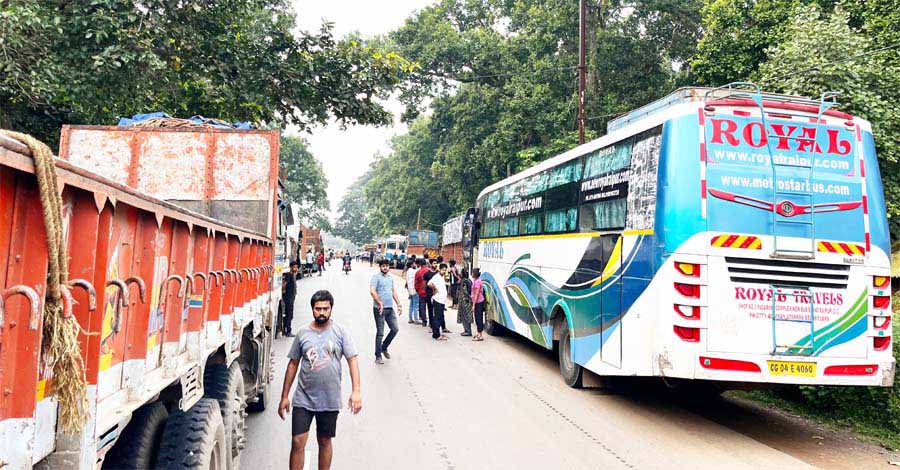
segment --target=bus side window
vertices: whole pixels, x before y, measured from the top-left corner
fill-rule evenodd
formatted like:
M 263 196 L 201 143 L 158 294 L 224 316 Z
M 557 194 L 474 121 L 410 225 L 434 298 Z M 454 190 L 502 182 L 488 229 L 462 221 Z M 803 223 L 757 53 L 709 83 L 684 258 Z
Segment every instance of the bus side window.
M 533 214 L 520 217 L 520 226 L 519 233 L 523 235 L 529 235 L 540 234 L 542 231 L 542 214 Z
M 583 205 L 580 207 L 579 226 L 580 230 L 599 230 L 620 229 L 625 227 L 626 217 L 626 198 L 618 198 L 616 199 Z
M 545 221 L 545 232 L 548 233 L 572 231 L 576 229 L 578 212 L 577 208 L 564 208 L 566 209 L 553 210 L 546 212 Z
M 500 222 L 500 236 L 514 236 L 518 234 L 518 230 L 519 220 L 517 217 L 514 217 L 505 219 Z

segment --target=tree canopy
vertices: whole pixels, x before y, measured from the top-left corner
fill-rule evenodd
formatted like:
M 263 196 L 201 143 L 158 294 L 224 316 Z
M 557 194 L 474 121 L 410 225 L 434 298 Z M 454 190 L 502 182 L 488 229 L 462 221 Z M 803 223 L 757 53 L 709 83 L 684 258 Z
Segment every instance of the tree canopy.
M 300 137 L 282 134 L 280 148 L 280 177 L 284 185 L 284 196 L 287 200 L 299 204 L 301 211 L 300 216 L 305 219 L 305 223 L 314 225 L 315 227 L 330 230 L 330 222 L 328 215 L 330 208 L 326 190 L 328 185 L 328 181 L 321 163 L 313 155 L 308 149 L 308 143 Z
M 293 124 L 302 128 L 334 118 L 345 124 L 386 124 L 392 117 L 379 103 L 408 70 L 410 64 L 395 53 L 386 52 L 352 39 L 337 41 L 327 23 L 317 32 L 296 31 L 294 15 L 288 0 L 149 0 L 143 1 L 99 0 L 80 2 L 56 0 L 7 0 L 0 3 L 0 56 L 0 126 L 27 132 L 53 144 L 57 142 L 60 124 L 113 124 L 117 117 L 155 110 L 185 117 L 195 115 L 274 125 Z

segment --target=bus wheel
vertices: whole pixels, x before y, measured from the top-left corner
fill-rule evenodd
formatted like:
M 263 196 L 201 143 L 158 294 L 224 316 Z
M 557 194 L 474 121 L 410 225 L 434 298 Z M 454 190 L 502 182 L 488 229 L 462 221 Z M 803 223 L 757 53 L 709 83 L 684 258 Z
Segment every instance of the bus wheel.
M 505 335 L 508 330 L 498 322 L 493 319 L 493 308 L 491 303 L 486 299 L 485 303 L 484 320 L 484 331 L 488 333 L 491 336 L 499 337 Z
M 171 414 L 166 422 L 156 468 L 185 470 L 192 469 L 226 470 L 226 453 L 227 453 L 225 429 L 218 402 L 209 398 L 203 398 L 187 411 L 177 411 Z
M 106 456 L 103 463 L 103 469 L 134 469 L 132 470 L 154 468 L 156 464 L 157 453 L 168 414 L 166 407 L 162 402 L 156 401 L 140 408 L 134 412 L 131 419 L 120 437 Z
M 558 350 L 559 352 L 559 362 L 560 370 L 565 382 L 569 387 L 576 388 L 582 388 L 583 380 L 583 368 L 574 362 L 571 346 L 571 335 L 567 323 L 563 322 L 562 324 Z

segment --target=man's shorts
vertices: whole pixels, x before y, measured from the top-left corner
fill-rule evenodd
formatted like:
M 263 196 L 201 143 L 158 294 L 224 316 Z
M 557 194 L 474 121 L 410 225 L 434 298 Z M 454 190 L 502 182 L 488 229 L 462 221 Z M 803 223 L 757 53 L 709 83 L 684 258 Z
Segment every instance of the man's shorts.
M 321 411 L 317 412 L 298 407 L 293 407 L 291 412 L 292 416 L 292 435 L 306 434 L 309 430 L 313 419 L 315 417 L 317 428 L 317 435 L 328 437 L 336 437 L 336 424 L 339 411 Z

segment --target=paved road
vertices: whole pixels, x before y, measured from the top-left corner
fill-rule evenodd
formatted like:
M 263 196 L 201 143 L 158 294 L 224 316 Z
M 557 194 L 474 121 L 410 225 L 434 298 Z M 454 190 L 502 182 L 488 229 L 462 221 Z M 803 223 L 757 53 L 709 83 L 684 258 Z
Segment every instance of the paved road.
M 374 328 L 367 282 L 375 270 L 360 265 L 347 277 L 334 263 L 324 276 L 303 280 L 296 300 L 295 326 L 312 319 L 308 302 L 313 291 L 327 287 L 336 297 L 333 318 L 348 327 L 359 346 L 364 408 L 358 416 L 343 411 L 339 417 L 333 469 L 383 469 L 635 469 L 714 468 L 733 469 L 876 468 L 886 465 L 889 456 L 843 436 L 732 399 L 695 404 L 659 387 L 632 387 L 630 392 L 568 389 L 561 381 L 553 355 L 521 339 L 488 337 L 481 343 L 453 334 L 449 342 L 434 342 L 424 328 L 401 321 L 401 331 L 391 349 L 393 358 L 384 365 L 374 365 Z M 290 423 L 279 420 L 275 408 L 277 393 L 273 393 L 271 409 L 249 417 L 248 444 L 241 461 L 249 470 L 286 469 L 290 442 Z M 290 341 L 282 338 L 276 342 L 276 390 L 279 390 Z M 312 439 L 308 446 L 308 468 L 314 468 L 316 445 Z M 447 322 L 455 334 L 461 331 L 452 311 Z M 344 400 L 351 389 L 345 367 Z

